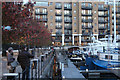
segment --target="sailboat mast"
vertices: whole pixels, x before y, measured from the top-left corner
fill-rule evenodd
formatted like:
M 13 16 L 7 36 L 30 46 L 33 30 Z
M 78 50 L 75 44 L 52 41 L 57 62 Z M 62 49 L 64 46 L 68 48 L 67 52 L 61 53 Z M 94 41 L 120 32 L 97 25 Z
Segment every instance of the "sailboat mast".
M 116 1 L 114 0 L 114 43 L 116 47 Z

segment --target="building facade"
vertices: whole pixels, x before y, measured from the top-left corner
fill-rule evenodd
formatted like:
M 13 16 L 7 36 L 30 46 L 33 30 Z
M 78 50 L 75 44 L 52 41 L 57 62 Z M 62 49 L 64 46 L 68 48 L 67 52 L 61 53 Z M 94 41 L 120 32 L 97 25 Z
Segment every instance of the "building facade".
M 111 37 L 115 37 L 113 35 L 114 28 L 113 30 L 114 22 L 114 11 L 113 4 L 111 5 L 109 5 L 104 2 L 37 2 L 34 4 L 33 11 L 33 18 L 40 22 L 44 22 L 45 26 L 50 30 L 52 38 L 52 44 L 55 46 L 71 45 L 80 46 L 80 45 L 82 46 L 87 45 L 87 44 L 92 42 L 93 40 L 93 35 L 96 40 L 99 40 L 100 38 L 104 38 L 108 36 L 109 34 Z M 120 30 L 120 5 L 116 5 L 116 23 L 117 39 L 119 38 Z

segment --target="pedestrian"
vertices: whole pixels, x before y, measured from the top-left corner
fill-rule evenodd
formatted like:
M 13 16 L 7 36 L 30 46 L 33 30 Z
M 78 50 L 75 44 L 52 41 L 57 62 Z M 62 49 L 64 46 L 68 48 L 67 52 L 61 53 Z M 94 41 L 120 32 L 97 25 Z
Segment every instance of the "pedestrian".
M 34 58 L 34 55 L 29 53 L 28 50 L 29 49 L 25 46 L 22 46 L 21 51 L 19 54 L 17 59 L 21 66 L 22 70 L 22 80 L 26 80 L 24 79 L 29 80 L 29 76 L 30 66 L 30 58 Z
M 13 49 L 14 48 L 10 47 L 9 46 L 7 54 L 7 58 L 8 64 L 7 62 L 7 67 L 10 73 L 14 73 L 15 71 L 15 67 L 13 67 L 12 68 L 11 63 L 15 61 L 15 58 L 13 56 Z

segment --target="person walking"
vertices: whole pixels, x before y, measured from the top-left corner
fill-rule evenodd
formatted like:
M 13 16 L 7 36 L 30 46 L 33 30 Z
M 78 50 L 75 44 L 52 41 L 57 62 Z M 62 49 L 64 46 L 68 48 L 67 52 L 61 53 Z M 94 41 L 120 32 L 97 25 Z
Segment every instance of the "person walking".
M 34 55 L 29 53 L 28 50 L 28 48 L 24 46 L 22 47 L 17 59 L 20 64 L 22 69 L 22 74 L 23 72 L 22 76 L 22 80 L 26 80 L 24 79 L 29 80 L 29 76 L 30 66 L 30 58 L 34 58 Z
M 15 58 L 13 56 L 13 49 L 14 48 L 10 47 L 9 46 L 7 54 L 7 58 L 8 64 L 7 62 L 7 67 L 10 73 L 14 73 L 15 71 L 15 67 L 13 67 L 12 68 L 11 63 L 15 61 Z

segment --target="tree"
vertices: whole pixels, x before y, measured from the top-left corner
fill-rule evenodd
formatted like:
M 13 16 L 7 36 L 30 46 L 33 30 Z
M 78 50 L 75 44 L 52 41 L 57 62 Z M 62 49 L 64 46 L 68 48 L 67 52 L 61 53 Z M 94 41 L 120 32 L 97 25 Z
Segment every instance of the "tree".
M 29 3 L 23 6 L 23 4 L 21 3 L 15 3 L 15 4 L 11 2 L 4 2 L 2 6 L 2 15 L 3 13 L 2 20 L 3 26 L 9 26 L 7 25 L 11 26 L 11 30 L 4 30 L 3 28 L 2 32 L 3 30 L 2 35 L 3 33 L 2 37 L 3 43 L 13 43 L 11 42 L 21 45 L 26 45 L 41 46 L 45 46 L 50 44 L 51 42 L 50 32 L 44 27 L 43 23 L 40 23 L 33 19 L 32 16 L 32 10 L 33 4 Z

